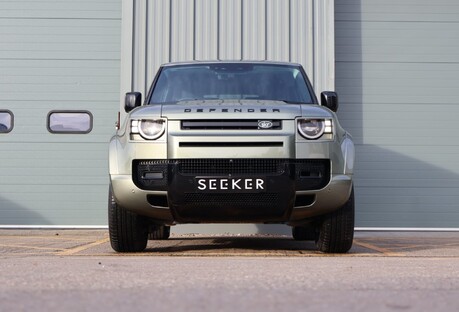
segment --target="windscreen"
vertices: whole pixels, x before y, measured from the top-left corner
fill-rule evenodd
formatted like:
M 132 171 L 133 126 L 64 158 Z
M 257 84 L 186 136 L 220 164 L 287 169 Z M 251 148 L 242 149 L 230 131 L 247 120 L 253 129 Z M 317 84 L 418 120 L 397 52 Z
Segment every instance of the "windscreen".
M 215 64 L 199 64 L 164 67 L 156 83 L 150 99 L 150 104 L 174 104 L 181 101 L 208 100 L 274 100 L 289 103 L 313 103 L 313 99 L 307 85 L 305 79 L 297 66 L 238 63 L 217 63 Z

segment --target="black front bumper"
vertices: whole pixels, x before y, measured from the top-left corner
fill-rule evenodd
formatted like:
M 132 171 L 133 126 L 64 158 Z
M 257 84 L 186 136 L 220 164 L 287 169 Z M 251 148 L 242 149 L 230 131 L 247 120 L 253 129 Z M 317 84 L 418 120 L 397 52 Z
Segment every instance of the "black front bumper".
M 180 223 L 245 222 L 282 222 L 288 220 L 295 203 L 295 197 L 296 191 L 305 190 L 317 190 L 326 186 L 330 180 L 331 165 L 328 159 L 178 159 L 174 160 L 133 160 L 133 180 L 137 187 L 146 190 L 167 191 L 167 204 L 176 221 Z M 263 189 L 241 190 L 199 190 L 196 180 L 203 177 L 208 178 L 243 179 L 263 179 L 264 183 Z

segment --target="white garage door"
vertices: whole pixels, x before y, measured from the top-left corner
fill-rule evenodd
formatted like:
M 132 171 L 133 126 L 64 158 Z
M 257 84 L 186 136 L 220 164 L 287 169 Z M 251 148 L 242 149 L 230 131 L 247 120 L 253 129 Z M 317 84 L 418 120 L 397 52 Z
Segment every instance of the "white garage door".
M 459 228 L 459 121 L 459 98 L 457 94 L 459 82 L 459 2 L 455 0 L 430 1 L 426 0 L 335 0 L 336 66 L 336 87 L 341 97 L 340 120 L 345 128 L 353 134 L 358 146 L 356 182 L 357 208 L 357 225 L 361 227 Z
M 32 1 L 7 1 L 0 3 L 0 125 L 0 169 L 0 225 L 95 225 L 106 224 L 107 161 L 107 143 L 114 129 L 118 109 L 119 88 L 121 15 L 121 0 L 78 1 L 74 0 Z

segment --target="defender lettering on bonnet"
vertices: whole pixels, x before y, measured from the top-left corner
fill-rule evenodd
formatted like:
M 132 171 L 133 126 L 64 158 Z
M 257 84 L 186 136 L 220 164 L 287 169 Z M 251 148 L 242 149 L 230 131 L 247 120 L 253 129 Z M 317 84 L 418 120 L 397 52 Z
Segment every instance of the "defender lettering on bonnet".
M 262 113 L 272 113 L 270 112 L 276 113 L 280 113 L 280 109 L 272 109 L 262 108 L 258 109 L 248 108 L 249 109 L 241 108 L 236 108 L 232 109 L 226 108 L 207 108 L 205 109 L 201 108 L 195 109 L 187 108 L 183 110 L 186 113 L 194 113 L 192 112 L 199 113 L 249 113 L 253 113 L 257 112 Z

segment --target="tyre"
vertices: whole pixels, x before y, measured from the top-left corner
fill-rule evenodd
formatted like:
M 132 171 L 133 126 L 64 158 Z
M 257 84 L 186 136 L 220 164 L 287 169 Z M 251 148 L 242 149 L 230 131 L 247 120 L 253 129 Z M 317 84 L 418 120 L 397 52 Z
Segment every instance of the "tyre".
M 112 248 L 116 251 L 121 252 L 138 252 L 142 251 L 146 248 L 148 240 L 148 223 L 146 218 L 129 211 L 117 204 L 112 193 L 112 190 L 110 186 L 108 201 L 109 232 L 109 235 Z
M 317 232 L 315 227 L 309 226 L 296 226 L 292 227 L 292 235 L 295 240 L 300 241 L 316 241 L 317 237 Z
M 167 240 L 170 236 L 170 226 L 151 225 L 148 237 L 149 240 Z
M 317 249 L 322 252 L 329 253 L 346 253 L 352 246 L 354 231 L 354 216 L 355 212 L 354 205 L 354 190 L 352 189 L 350 197 L 346 203 L 340 208 L 334 212 L 327 215 L 320 226 L 318 238 L 316 242 Z

